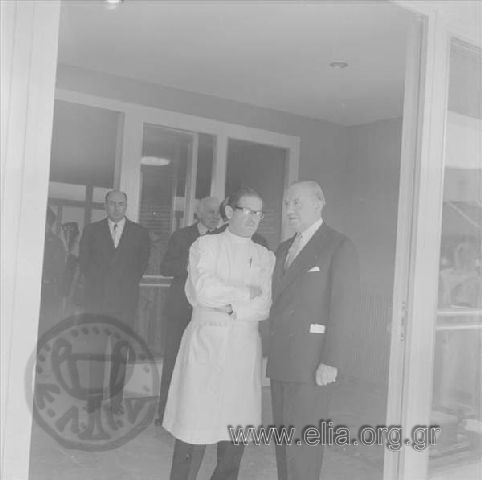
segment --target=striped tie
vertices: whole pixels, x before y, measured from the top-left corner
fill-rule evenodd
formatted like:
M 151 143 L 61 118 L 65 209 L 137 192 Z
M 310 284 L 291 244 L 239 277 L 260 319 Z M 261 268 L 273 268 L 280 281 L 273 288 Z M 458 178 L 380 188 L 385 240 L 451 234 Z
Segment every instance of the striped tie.
M 292 244 L 289 249 L 286 259 L 285 265 L 285 269 L 288 269 L 298 254 L 299 253 L 299 249 L 301 242 L 302 235 L 298 233 L 299 234 L 296 234 L 295 238 Z

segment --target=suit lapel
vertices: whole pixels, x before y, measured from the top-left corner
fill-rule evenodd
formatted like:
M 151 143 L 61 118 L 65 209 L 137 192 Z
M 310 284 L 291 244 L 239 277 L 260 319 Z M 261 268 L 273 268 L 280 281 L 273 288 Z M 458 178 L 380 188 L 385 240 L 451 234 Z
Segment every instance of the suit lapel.
M 190 227 L 191 229 L 191 234 L 193 239 L 194 239 L 192 243 L 198 239 L 201 235 L 198 228 L 198 224 L 196 223 Z M 209 232 L 205 233 L 208 234 L 209 234 Z
M 113 251 L 115 250 L 114 245 L 107 218 L 102 222 L 101 227 L 101 233 L 103 238 L 106 245 L 108 245 L 110 250 Z
M 272 296 L 274 301 L 299 275 L 304 273 L 315 264 L 318 258 L 320 250 L 323 246 L 323 238 L 328 230 L 324 222 L 319 229 L 315 233 L 310 240 L 304 247 L 296 257 L 290 266 L 280 278 L 274 295 Z M 293 242 L 290 242 L 283 256 L 280 256 L 277 267 L 283 270 L 289 246 Z
M 126 218 L 124 226 L 117 248 L 114 248 L 116 254 L 122 250 L 120 249 L 126 246 L 129 242 L 129 238 L 131 231 L 130 221 Z M 113 241 L 112 244 L 114 246 Z

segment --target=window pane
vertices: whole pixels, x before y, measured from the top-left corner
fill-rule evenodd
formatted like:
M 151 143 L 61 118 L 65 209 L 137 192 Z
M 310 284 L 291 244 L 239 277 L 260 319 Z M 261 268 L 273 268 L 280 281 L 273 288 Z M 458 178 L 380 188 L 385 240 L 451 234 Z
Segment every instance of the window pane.
M 45 243 L 41 306 L 39 322 L 39 333 L 45 332 L 59 321 L 77 310 L 81 302 L 81 290 L 75 280 L 77 274 L 76 259 L 78 252 L 78 242 L 86 220 L 90 222 L 105 218 L 105 212 L 103 208 L 104 199 L 99 197 L 99 204 L 92 199 L 91 191 L 98 187 L 101 191 L 113 188 L 116 159 L 118 153 L 119 127 L 123 116 L 120 112 L 63 101 L 56 100 L 54 105 L 48 206 L 56 216 L 54 225 L 48 229 L 49 241 Z M 79 230 L 79 235 L 74 234 L 77 226 Z M 64 226 L 67 222 L 75 225 Z
M 481 276 L 482 186 L 482 156 L 481 141 L 482 125 L 481 52 L 455 42 L 451 49 L 449 96 L 449 106 L 446 129 L 446 161 L 444 187 L 438 309 L 435 338 L 433 397 L 431 422 L 441 427 L 436 444 L 430 448 L 430 468 L 433 475 L 441 466 L 445 469 L 449 465 L 464 465 L 480 457 L 480 448 L 482 436 L 481 395 L 482 282 Z M 460 478 L 471 478 L 479 469 L 475 463 L 462 472 Z
M 210 195 L 215 151 L 215 136 L 204 134 L 199 134 L 198 157 L 196 187 L 195 198 L 200 199 Z
M 49 181 L 49 192 L 48 194 L 49 198 L 72 200 L 83 202 L 85 202 L 86 196 L 86 189 L 85 185 L 78 185 L 66 183 L 57 182 Z
M 105 193 L 114 187 L 114 176 L 121 121 L 123 113 L 64 101 L 56 100 L 54 108 L 49 191 L 49 204 L 59 208 L 60 222 L 76 221 L 82 229 L 85 219 L 85 214 L 101 207 L 104 203 Z M 103 208 L 100 214 L 91 213 L 88 223 L 106 217 Z M 69 211 L 74 213 L 75 221 L 67 218 Z
M 193 142 L 193 135 L 187 132 L 178 131 L 159 126 L 146 124 L 144 130 L 141 166 L 141 187 L 139 220 L 142 225 L 149 229 L 152 241 L 152 252 L 147 274 L 158 275 L 160 262 L 165 252 L 169 238 L 172 232 L 184 225 L 185 221 L 186 199 L 186 180 Z
M 106 213 L 104 209 L 93 209 L 91 213 L 91 222 L 94 222 L 99 221 L 105 218 L 106 217 Z
M 109 188 L 113 187 L 119 125 L 122 113 L 79 104 L 56 100 L 54 110 L 54 119 L 52 139 L 50 180 L 52 181 L 83 185 L 89 185 Z
M 94 187 L 93 190 L 92 194 L 93 198 L 93 202 L 95 202 L 103 204 L 105 203 L 105 198 L 106 194 L 113 188 L 108 188 Z
M 286 150 L 278 147 L 253 143 L 248 141 L 229 139 L 227 156 L 226 179 L 226 195 L 228 196 L 243 186 L 252 187 L 263 197 L 263 209 L 265 216 L 261 222 L 257 232 L 264 236 L 271 248 L 276 248 L 281 239 L 282 199 L 284 188 L 286 156 Z

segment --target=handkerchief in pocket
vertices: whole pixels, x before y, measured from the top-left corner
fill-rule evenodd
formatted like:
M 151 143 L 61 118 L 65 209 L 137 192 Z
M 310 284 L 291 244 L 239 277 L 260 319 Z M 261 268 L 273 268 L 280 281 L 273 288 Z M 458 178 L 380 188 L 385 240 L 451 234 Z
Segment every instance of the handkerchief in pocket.
M 326 328 L 325 325 L 321 324 L 311 324 L 310 327 L 310 333 L 325 333 Z
M 311 268 L 308 272 L 319 272 L 320 270 L 321 269 L 317 266 L 315 266 Z

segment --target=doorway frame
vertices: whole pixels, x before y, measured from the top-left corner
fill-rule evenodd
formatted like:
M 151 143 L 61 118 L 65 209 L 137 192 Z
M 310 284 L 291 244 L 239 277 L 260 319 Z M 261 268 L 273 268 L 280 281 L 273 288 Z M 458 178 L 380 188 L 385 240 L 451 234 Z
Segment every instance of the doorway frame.
M 420 57 L 419 67 L 416 66 L 417 58 L 407 65 L 404 113 L 413 118 L 403 127 L 402 142 L 402 163 L 401 167 L 393 310 L 387 409 L 387 425 L 400 425 L 403 433 L 402 438 L 409 438 L 413 426 L 430 424 L 434 359 L 434 332 L 437 304 L 445 158 L 445 138 L 448 101 L 450 47 L 453 40 L 458 39 L 482 49 L 482 32 L 480 21 L 476 27 L 465 25 L 460 18 L 454 18 L 453 7 L 442 2 L 415 2 L 395 0 L 394 3 L 418 15 L 423 23 L 419 52 L 412 39 L 408 49 Z M 400 451 L 392 452 L 386 448 L 384 458 L 384 480 L 428 479 L 429 448 L 419 452 L 410 447 L 401 446 Z M 412 150 L 412 160 L 407 153 Z

